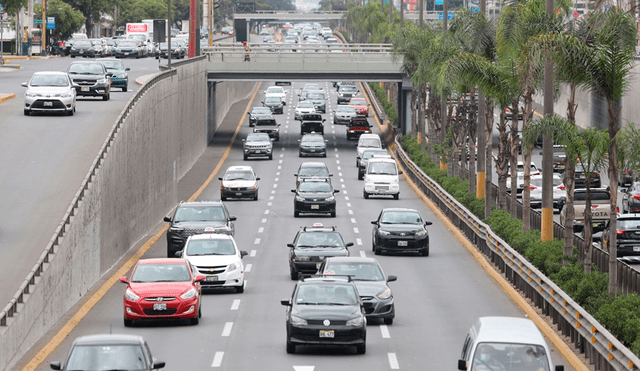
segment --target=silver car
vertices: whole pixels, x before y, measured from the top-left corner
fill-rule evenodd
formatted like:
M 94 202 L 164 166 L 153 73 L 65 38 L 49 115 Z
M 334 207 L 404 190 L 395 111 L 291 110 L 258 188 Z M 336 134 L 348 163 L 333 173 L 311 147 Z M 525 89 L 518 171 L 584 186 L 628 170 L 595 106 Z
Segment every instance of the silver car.
M 268 134 L 264 133 L 252 133 L 248 134 L 247 138 L 243 140 L 243 144 L 244 160 L 246 160 L 250 157 L 267 157 L 270 161 L 273 157 L 273 146 L 272 139 L 270 139 Z
M 348 105 L 343 106 L 338 106 L 336 110 L 334 110 L 334 124 L 347 124 L 351 123 L 353 119 L 357 116 L 357 113 L 354 106 Z
M 76 106 L 76 91 L 67 73 L 55 71 L 41 71 L 34 74 L 29 82 L 22 83 L 22 86 L 27 88 L 25 95 L 24 115 L 30 115 L 31 112 L 44 111 L 48 111 L 63 112 L 73 116 Z

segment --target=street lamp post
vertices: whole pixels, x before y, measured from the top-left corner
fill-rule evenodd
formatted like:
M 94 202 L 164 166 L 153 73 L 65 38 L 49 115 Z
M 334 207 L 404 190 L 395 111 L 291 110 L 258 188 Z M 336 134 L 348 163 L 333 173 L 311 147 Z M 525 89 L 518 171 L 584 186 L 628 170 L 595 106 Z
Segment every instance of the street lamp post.
M 46 55 L 46 24 L 47 26 L 46 19 L 46 0 L 42 0 L 42 18 L 41 47 L 41 54 L 42 56 Z

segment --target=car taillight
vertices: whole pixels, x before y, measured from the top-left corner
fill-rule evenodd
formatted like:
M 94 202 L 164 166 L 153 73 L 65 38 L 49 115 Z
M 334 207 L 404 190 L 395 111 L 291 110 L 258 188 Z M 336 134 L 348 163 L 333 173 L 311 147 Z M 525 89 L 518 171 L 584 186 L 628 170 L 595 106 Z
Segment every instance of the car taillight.
M 616 229 L 617 235 L 620 235 L 624 233 L 625 231 L 626 230 Z
M 567 188 L 563 185 L 559 185 L 558 188 L 559 189 L 564 190 Z
M 633 197 L 635 199 L 640 200 L 640 194 L 634 194 Z
M 529 187 L 531 190 L 537 189 L 537 187 L 532 185 Z

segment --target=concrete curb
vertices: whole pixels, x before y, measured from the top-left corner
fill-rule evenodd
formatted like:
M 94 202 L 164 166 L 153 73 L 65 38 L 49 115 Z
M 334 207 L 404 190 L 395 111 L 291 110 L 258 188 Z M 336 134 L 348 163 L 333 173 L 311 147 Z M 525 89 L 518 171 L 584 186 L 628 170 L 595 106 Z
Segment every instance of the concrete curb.
M 15 98 L 15 93 L 11 93 L 9 94 L 0 94 L 0 104 L 6 101 L 7 100 Z
M 135 79 L 135 83 L 139 85 L 143 85 L 148 81 L 150 80 L 158 74 L 162 72 L 158 72 L 156 73 L 140 76 Z
M 21 67 L 20 65 L 12 64 L 5 63 L 5 64 L 0 65 L 0 67 L 12 69 L 20 69 Z

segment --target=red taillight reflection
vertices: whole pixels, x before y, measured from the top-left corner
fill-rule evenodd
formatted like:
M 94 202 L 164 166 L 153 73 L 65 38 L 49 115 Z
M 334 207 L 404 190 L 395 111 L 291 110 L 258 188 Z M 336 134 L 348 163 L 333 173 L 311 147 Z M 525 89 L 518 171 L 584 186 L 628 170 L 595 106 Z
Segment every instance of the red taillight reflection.
M 563 185 L 559 185 L 558 188 L 559 189 L 564 190 L 567 188 Z
M 640 194 L 634 194 L 633 197 L 635 199 L 640 200 Z
M 625 231 L 626 230 L 616 229 L 617 235 L 620 235 L 624 233 Z
M 533 190 L 537 189 L 537 187 L 532 185 L 531 184 L 530 189 Z

